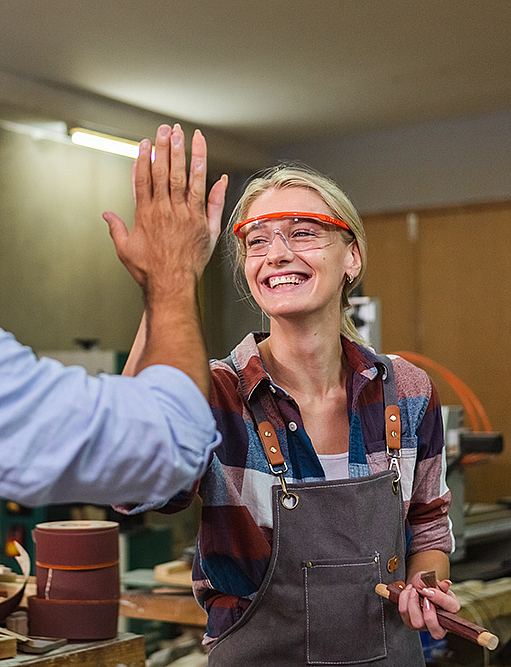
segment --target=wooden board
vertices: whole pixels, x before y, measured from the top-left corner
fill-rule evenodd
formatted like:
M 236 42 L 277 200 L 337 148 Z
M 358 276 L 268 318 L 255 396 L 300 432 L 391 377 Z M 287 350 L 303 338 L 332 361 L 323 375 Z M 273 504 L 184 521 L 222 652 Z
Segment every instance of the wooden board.
M 154 571 L 154 577 L 155 581 L 166 583 L 172 586 L 192 588 L 192 568 L 191 564 L 185 561 L 177 560 L 155 566 Z
M 418 218 L 417 237 L 410 233 L 406 212 L 363 216 L 369 243 L 368 269 L 364 282 L 364 295 L 380 298 L 382 351 L 388 353 L 400 351 L 418 352 L 447 368 L 469 386 L 481 402 L 489 417 L 493 430 L 503 433 L 505 443 L 511 442 L 511 413 L 507 398 L 511 393 L 509 332 L 511 328 L 511 265 L 509 261 L 511 246 L 511 201 L 415 212 Z M 504 452 L 486 463 L 466 468 L 466 501 L 473 503 L 494 503 L 498 498 L 511 495 L 511 447 L 505 445 Z M 432 377 L 440 393 L 441 402 L 446 405 L 460 405 L 460 400 L 444 380 L 435 373 Z
M 145 667 L 145 651 L 144 640 L 142 636 L 127 633 L 109 641 L 75 644 L 69 644 L 53 652 L 38 656 L 18 654 L 15 658 L 2 660 L 1 667 L 35 666 L 40 667 L 99 667 L 118 667 L 118 665 L 129 665 L 129 667 Z
M 205 627 L 207 622 L 207 615 L 191 594 L 185 596 L 180 589 L 176 589 L 174 595 L 167 590 L 163 593 L 156 591 L 152 593 L 131 590 L 121 593 L 120 604 L 120 615 L 131 618 L 148 619 L 157 620 L 184 625 L 200 627 Z

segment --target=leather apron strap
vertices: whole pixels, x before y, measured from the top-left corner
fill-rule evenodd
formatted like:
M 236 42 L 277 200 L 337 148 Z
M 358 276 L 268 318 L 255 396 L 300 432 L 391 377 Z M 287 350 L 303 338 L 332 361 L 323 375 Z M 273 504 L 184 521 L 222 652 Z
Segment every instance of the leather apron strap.
M 386 450 L 389 461 L 389 469 L 396 471 L 396 477 L 394 481 L 394 485 L 397 490 L 401 476 L 400 460 L 401 456 L 401 418 L 398 403 L 397 391 L 392 361 L 385 354 L 378 355 L 378 364 L 382 369 L 382 379 L 383 397 L 385 413 L 385 430 Z
M 382 382 L 385 424 L 385 431 L 386 449 L 389 460 L 389 470 L 394 470 L 396 474 L 394 482 L 395 491 L 397 494 L 401 472 L 399 462 L 401 455 L 401 420 L 394 372 L 392 362 L 388 356 L 382 354 L 378 356 L 377 366 L 380 367 Z M 286 499 L 282 502 L 293 503 L 298 502 L 298 496 L 294 493 L 290 493 L 287 489 L 284 475 L 287 470 L 287 465 L 283 455 L 273 426 L 267 419 L 266 414 L 256 400 L 250 407 L 257 426 L 258 432 L 271 472 L 278 476 Z M 231 358 L 222 360 L 236 370 Z M 269 397 L 277 411 L 278 409 L 271 393 Z

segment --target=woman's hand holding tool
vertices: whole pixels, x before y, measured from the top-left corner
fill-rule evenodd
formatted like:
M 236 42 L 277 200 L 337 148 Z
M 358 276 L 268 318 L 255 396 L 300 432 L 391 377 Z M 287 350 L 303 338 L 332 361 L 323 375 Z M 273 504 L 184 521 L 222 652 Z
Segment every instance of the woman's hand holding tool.
M 494 650 L 498 645 L 499 641 L 498 637 L 482 627 L 476 625 L 460 617 L 453 613 L 440 608 L 436 607 L 436 613 L 439 624 L 443 629 L 480 645 L 490 650 Z M 400 595 L 405 591 L 405 584 L 402 582 L 395 582 L 387 585 L 383 584 L 378 584 L 375 589 L 378 594 L 396 604 L 399 604 Z M 419 596 L 419 604 L 422 609 L 425 598 Z

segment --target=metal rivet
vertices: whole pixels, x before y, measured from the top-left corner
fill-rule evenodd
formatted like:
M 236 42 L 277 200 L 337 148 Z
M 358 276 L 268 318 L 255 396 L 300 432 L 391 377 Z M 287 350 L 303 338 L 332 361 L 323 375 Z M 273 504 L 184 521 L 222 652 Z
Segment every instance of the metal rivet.
M 272 453 L 276 453 L 277 451 L 277 449 L 276 448 L 272 446 L 273 447 L 270 447 L 271 454 Z
M 389 573 L 392 573 L 398 568 L 399 564 L 399 559 L 396 555 L 390 559 L 389 560 L 387 564 L 387 569 Z
M 394 423 L 397 419 L 397 416 L 395 414 L 391 414 L 389 418 L 391 422 L 392 420 Z
M 310 561 L 309 561 L 306 563 L 306 567 L 309 568 L 313 567 L 312 566 L 312 562 Z
M 374 558 L 374 562 L 377 563 L 379 562 L 379 555 L 376 555 Z
M 394 439 L 397 435 L 397 432 L 393 430 L 392 432 L 391 430 L 391 435 Z
M 293 432 L 297 430 L 298 426 L 297 425 L 294 421 L 290 421 L 288 425 L 290 431 L 291 430 Z
M 271 432 L 267 431 L 265 431 L 264 434 L 266 437 L 270 437 L 272 435 Z

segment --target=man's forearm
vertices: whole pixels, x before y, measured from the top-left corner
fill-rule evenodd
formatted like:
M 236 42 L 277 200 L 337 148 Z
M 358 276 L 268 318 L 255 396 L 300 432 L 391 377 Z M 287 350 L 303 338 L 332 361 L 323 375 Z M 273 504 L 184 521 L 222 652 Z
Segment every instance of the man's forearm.
M 163 364 L 174 366 L 188 375 L 195 383 L 208 400 L 209 396 L 210 372 L 205 348 L 196 290 L 181 291 L 171 297 L 167 295 L 163 298 L 148 298 L 144 317 L 136 344 L 138 351 L 134 349 L 130 357 L 128 374 L 136 374 L 150 365 Z
M 193 382 L 180 372 L 167 366 L 148 368 L 136 379 L 103 374 L 99 377 L 88 377 L 84 368 L 76 366 L 66 368 L 53 359 L 37 359 L 31 350 L 18 343 L 13 336 L 0 329 L 0 422 L 3 428 L 0 443 L 0 496 L 32 507 L 51 503 L 90 502 L 101 504 L 120 503 L 163 503 L 184 489 L 188 489 L 202 474 L 219 439 L 208 405 Z

